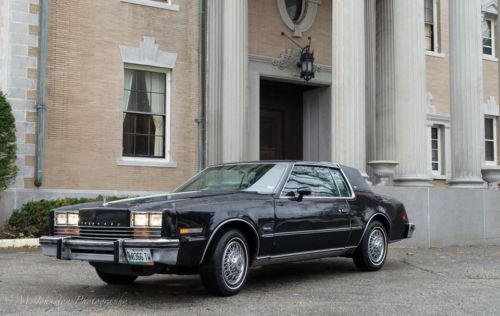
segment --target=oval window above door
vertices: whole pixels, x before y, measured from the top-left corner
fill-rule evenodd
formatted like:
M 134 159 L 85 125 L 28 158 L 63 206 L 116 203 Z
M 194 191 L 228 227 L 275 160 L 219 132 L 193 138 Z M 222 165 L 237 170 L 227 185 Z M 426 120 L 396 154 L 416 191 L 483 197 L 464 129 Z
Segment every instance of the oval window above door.
M 305 4 L 306 0 L 285 0 L 285 5 L 289 16 L 294 23 L 296 23 L 301 20 L 302 17 L 305 10 L 306 5 Z
M 303 32 L 306 32 L 312 25 L 315 19 L 317 12 L 318 7 L 321 3 L 322 0 L 277 0 L 277 4 L 280 15 L 282 19 L 285 24 L 290 30 L 294 32 L 294 37 L 301 37 Z

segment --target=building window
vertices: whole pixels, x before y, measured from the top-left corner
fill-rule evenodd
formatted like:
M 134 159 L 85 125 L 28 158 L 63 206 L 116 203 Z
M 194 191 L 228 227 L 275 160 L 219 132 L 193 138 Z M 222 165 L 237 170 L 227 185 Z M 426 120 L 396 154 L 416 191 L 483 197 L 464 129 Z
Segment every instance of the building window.
M 123 116 L 123 157 L 129 157 L 160 158 L 166 158 L 166 132 L 167 84 L 167 73 L 126 68 L 124 74 L 124 93 Z
M 494 30 L 493 26 L 494 26 L 493 20 L 489 19 L 484 19 L 482 23 L 482 27 L 483 49 L 483 54 L 493 56 L 494 54 Z
M 492 163 L 496 164 L 496 121 L 495 119 L 491 117 L 487 117 L 486 119 L 485 117 L 485 159 L 487 163 Z
M 434 0 L 424 0 L 425 23 L 425 44 L 426 50 L 431 51 L 436 51 L 435 38 L 435 23 Z
M 441 128 L 436 126 L 435 127 L 431 127 L 431 154 L 432 172 L 435 174 L 439 174 L 439 176 L 442 172 L 442 156 L 441 133 Z

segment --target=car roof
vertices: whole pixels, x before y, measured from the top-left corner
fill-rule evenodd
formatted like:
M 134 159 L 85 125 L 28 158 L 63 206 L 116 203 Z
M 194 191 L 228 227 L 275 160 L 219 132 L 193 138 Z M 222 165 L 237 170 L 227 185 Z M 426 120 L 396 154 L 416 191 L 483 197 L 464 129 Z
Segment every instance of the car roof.
M 255 160 L 251 161 L 247 161 L 231 162 L 219 164 L 213 166 L 222 165 L 247 164 L 270 164 L 277 163 L 298 164 L 314 165 L 323 166 L 327 166 L 340 168 L 341 166 L 339 164 L 331 162 L 308 161 L 301 160 Z

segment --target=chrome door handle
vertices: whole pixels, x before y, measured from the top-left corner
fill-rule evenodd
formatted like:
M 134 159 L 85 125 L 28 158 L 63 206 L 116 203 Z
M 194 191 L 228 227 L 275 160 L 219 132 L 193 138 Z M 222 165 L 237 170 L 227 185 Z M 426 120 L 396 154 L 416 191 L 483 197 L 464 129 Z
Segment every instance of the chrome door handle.
M 350 210 L 349 208 L 340 208 L 339 211 L 341 214 L 348 214 Z

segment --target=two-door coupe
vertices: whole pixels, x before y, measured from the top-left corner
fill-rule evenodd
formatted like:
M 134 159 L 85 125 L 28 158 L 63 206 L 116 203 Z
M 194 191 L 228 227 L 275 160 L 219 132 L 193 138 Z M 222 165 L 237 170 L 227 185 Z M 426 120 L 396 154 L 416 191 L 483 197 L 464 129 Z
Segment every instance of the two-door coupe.
M 170 194 L 121 200 L 108 203 L 90 203 L 54 209 L 51 213 L 50 235 L 40 238 L 43 254 L 65 260 L 88 260 L 103 281 L 112 284 L 131 284 L 137 277 L 159 273 L 190 274 L 199 273 L 206 289 L 213 294 L 225 296 L 237 294 L 245 282 L 249 267 L 286 262 L 336 256 L 352 257 L 357 267 L 365 271 L 379 270 L 387 259 L 388 243 L 411 237 L 416 226 L 409 222 L 403 204 L 392 198 L 374 194 L 358 170 L 336 164 L 298 161 L 275 161 L 222 164 L 205 169 Z

